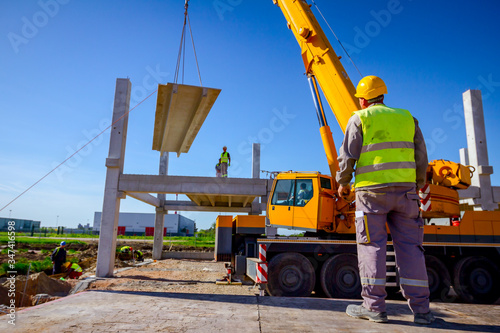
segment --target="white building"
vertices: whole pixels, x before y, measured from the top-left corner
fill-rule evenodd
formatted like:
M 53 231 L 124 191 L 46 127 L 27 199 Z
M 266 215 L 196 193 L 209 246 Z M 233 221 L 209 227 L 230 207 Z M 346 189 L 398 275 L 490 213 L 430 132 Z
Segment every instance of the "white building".
M 119 235 L 140 235 L 153 236 L 154 232 L 155 217 L 155 213 L 119 213 L 118 232 Z M 194 221 L 179 214 L 166 214 L 164 218 L 164 235 L 181 236 L 194 236 L 195 223 Z M 95 212 L 94 217 L 93 231 L 100 231 L 102 212 Z

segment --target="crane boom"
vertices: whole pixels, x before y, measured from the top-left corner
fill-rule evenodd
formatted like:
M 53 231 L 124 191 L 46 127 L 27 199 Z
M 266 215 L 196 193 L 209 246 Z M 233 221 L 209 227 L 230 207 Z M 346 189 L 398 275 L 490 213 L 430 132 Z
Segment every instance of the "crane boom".
M 291 29 L 301 48 L 302 58 L 308 75 L 312 74 L 316 77 L 325 96 L 343 132 L 345 132 L 345 129 L 352 112 L 360 109 L 358 100 L 354 96 L 355 92 L 355 88 L 339 59 L 311 10 L 309 4 L 304 0 L 273 0 L 273 3 L 277 5 L 282 11 L 287 21 L 288 28 Z

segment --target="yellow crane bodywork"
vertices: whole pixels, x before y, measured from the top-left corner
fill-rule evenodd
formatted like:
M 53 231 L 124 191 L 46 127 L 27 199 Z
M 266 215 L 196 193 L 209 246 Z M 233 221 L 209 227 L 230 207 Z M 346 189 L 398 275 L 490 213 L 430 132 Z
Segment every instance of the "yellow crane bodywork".
M 317 77 L 320 86 L 343 132 L 352 113 L 360 109 L 358 99 L 354 96 L 355 92 L 355 88 L 353 84 L 339 59 L 311 10 L 309 5 L 304 0 L 272 0 L 282 11 L 287 21 L 288 28 L 292 31 L 300 46 L 302 57 L 306 70 L 306 74 L 312 74 Z

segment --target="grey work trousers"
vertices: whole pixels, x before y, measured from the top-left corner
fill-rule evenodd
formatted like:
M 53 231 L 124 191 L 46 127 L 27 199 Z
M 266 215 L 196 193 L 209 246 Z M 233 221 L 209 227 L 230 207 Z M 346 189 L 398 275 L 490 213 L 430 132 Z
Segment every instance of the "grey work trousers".
M 391 233 L 395 252 L 396 262 L 402 294 L 408 301 L 409 306 L 413 313 L 427 313 L 429 309 L 429 294 L 428 281 L 422 244 L 423 240 L 423 220 L 420 216 L 419 205 L 419 199 L 415 187 L 399 186 L 391 186 L 383 188 L 368 190 L 361 189 L 356 191 L 356 232 L 359 270 L 362 286 L 363 307 L 373 311 L 380 312 L 386 312 L 385 299 L 387 295 L 385 290 L 386 276 L 386 252 L 387 238 L 386 221 Z
M 223 162 L 220 164 L 221 168 L 221 176 L 223 177 L 227 177 L 228 163 Z

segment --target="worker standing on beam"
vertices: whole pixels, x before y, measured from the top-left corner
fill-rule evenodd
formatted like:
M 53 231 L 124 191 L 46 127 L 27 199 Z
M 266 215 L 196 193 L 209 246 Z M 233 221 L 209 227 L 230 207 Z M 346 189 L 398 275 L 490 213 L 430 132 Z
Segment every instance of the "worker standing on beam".
M 355 218 L 359 272 L 361 280 L 363 301 L 362 305 L 349 305 L 345 311 L 351 317 L 379 322 L 387 322 L 385 299 L 386 269 L 386 249 L 387 237 L 386 222 L 389 227 L 393 241 L 400 284 L 403 296 L 407 299 L 410 308 L 414 314 L 414 322 L 418 324 L 429 324 L 435 319 L 429 309 L 429 293 L 428 280 L 422 244 L 423 240 L 424 224 L 419 208 L 420 201 L 416 190 L 424 186 L 428 162 L 425 143 L 417 121 L 407 110 L 387 107 L 383 103 L 387 89 L 383 80 L 375 76 L 367 76 L 362 79 L 357 87 L 355 96 L 359 99 L 362 110 L 354 112 L 348 122 L 338 160 L 340 168 L 336 177 L 339 186 L 338 193 L 344 197 L 350 194 L 350 182 L 355 171 L 356 207 Z
M 223 177 L 227 177 L 227 171 L 231 161 L 230 155 L 227 151 L 227 147 L 225 146 L 223 147 L 223 151 L 221 154 L 221 158 L 220 156 L 219 162 L 221 166 L 221 176 Z

